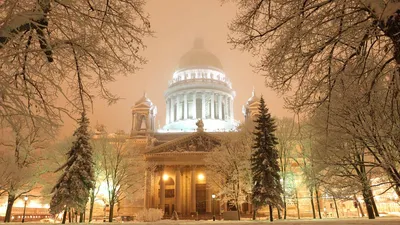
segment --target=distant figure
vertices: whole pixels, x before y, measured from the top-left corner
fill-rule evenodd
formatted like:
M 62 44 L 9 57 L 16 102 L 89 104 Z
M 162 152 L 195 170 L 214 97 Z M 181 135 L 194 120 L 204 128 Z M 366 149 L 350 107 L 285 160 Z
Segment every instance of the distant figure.
M 204 124 L 202 120 L 203 119 L 199 119 L 196 124 L 198 128 L 197 129 L 198 132 L 203 132 L 204 130 Z
M 171 220 L 179 220 L 178 213 L 174 210 L 172 214 Z

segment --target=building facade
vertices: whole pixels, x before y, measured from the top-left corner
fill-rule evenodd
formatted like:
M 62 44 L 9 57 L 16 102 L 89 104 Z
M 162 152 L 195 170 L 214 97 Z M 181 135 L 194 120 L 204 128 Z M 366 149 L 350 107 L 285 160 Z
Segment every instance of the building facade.
M 149 208 L 162 208 L 166 214 L 170 214 L 174 211 L 181 215 L 206 214 L 211 212 L 214 206 L 217 213 L 227 207 L 216 199 L 212 200 L 212 195 L 216 194 L 218 190 L 213 190 L 207 180 L 205 164 L 204 160 L 207 154 L 212 151 L 219 143 L 219 135 L 223 132 L 235 131 L 238 125 L 233 112 L 234 99 L 236 94 L 228 77 L 225 73 L 219 59 L 205 48 L 202 39 L 196 39 L 191 50 L 184 54 L 181 58 L 164 95 L 166 104 L 166 124 L 160 129 L 156 130 L 154 126 L 157 109 L 145 94 L 132 108 L 132 120 L 131 141 L 137 146 L 141 146 L 147 163 L 153 165 L 153 169 L 146 172 L 145 184 L 144 207 Z M 257 100 L 253 93 L 251 102 Z M 248 113 L 252 114 L 253 108 L 249 108 Z

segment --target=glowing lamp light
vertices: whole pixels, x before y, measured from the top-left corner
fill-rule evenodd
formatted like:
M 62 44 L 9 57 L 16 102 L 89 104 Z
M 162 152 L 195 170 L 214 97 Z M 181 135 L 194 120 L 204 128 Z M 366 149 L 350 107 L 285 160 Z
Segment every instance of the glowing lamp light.
M 163 180 L 166 181 L 169 179 L 169 176 L 166 174 L 163 175 Z
M 205 177 L 204 174 L 199 174 L 198 177 L 199 180 L 204 180 Z
M 216 197 L 216 195 L 214 194 L 212 194 L 212 199 L 215 199 Z

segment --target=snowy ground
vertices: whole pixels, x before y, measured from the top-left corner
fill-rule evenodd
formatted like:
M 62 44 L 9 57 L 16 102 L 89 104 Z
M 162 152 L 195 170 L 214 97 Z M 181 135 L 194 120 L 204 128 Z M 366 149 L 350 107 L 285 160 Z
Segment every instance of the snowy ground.
M 288 220 L 284 221 L 282 220 L 277 220 L 273 222 L 273 224 L 292 225 L 362 225 L 400 225 L 400 218 L 379 218 L 375 220 L 361 219 L 341 219 L 339 220 L 335 219 L 313 220 Z M 142 222 L 125 222 L 124 225 L 153 225 L 187 225 L 185 224 L 194 225 L 201 224 L 208 225 L 225 225 L 229 224 L 238 225 L 263 225 L 271 222 L 263 220 L 253 221 L 192 221 L 194 220 L 188 221 L 181 220 L 179 221 L 163 220 L 156 222 L 150 222 L 146 223 Z M 31 225 L 44 225 L 47 223 L 40 223 L 28 222 L 24 224 Z M 111 223 L 92 223 L 95 225 L 110 225 Z M 9 223 L 9 225 L 22 225 L 22 223 Z M 112 223 L 113 225 L 117 225 L 121 223 Z
M 273 224 L 292 225 L 351 225 L 355 224 L 360 225 L 360 224 L 371 225 L 400 225 L 400 218 L 384 218 L 375 220 L 361 219 L 350 219 L 336 220 L 332 219 L 320 220 L 300 220 L 274 221 Z M 135 225 L 147 225 L 151 224 L 160 225 L 170 225 L 174 224 L 178 225 L 182 224 L 197 225 L 197 224 L 202 225 L 202 224 L 207 225 L 219 225 L 221 224 L 226 225 L 230 224 L 237 225 L 259 225 L 263 224 L 270 223 L 269 221 L 250 221 L 252 220 L 244 221 L 178 221 L 164 220 L 159 222 L 147 223 L 143 223 L 135 222 L 130 224 Z

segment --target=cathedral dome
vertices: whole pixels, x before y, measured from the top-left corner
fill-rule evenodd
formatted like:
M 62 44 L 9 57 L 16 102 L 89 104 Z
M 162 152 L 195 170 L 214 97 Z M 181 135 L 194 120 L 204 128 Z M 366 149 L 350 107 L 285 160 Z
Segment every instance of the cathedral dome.
M 169 82 L 168 88 L 165 93 L 166 107 L 167 105 L 166 116 L 166 124 L 163 128 L 163 131 L 172 132 L 194 132 L 197 128 L 196 123 L 200 118 L 204 123 L 204 130 L 213 132 L 234 130 L 237 125 L 233 113 L 233 101 L 235 96 L 235 92 L 229 79 L 224 72 L 220 60 L 213 54 L 205 49 L 202 39 L 195 39 L 193 48 L 181 57 L 178 63 L 178 67 L 174 73 L 172 78 Z
M 176 71 L 187 69 L 198 68 L 207 68 L 216 69 L 222 71 L 223 71 L 223 68 L 221 63 L 219 59 L 213 54 L 207 50 L 205 49 L 203 40 L 201 39 L 196 39 L 194 42 L 193 48 L 182 56 L 180 60 L 176 69 Z

